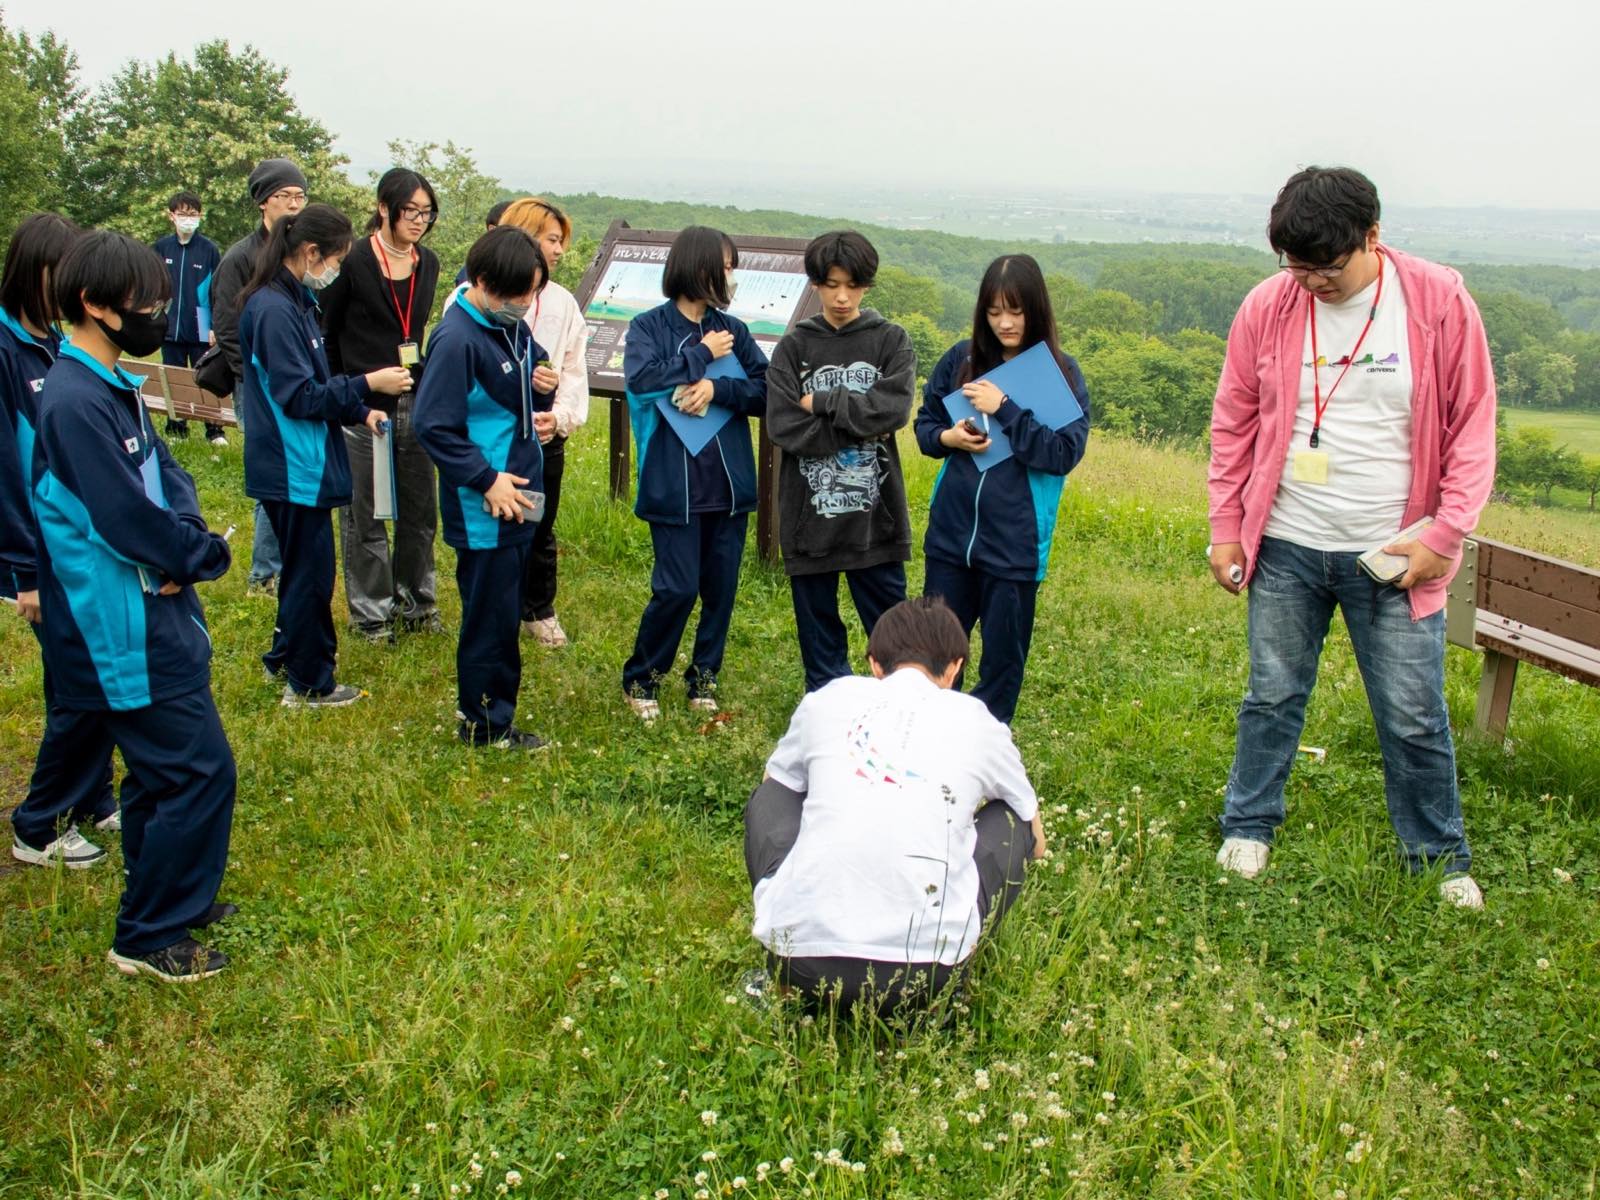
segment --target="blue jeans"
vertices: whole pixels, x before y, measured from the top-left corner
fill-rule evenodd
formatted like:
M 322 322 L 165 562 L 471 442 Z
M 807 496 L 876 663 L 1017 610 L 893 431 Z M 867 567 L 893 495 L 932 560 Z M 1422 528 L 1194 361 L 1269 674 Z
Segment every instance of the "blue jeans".
M 247 582 L 251 585 L 264 584 L 279 575 L 282 570 L 282 559 L 278 541 L 264 507 L 260 501 L 256 501 L 254 511 L 252 553 Z M 236 415 L 242 435 L 249 437 L 244 427 L 244 407 L 236 400 Z
M 1334 608 L 1343 614 L 1374 717 L 1384 764 L 1386 800 L 1390 818 L 1413 871 L 1438 862 L 1453 874 L 1470 868 L 1470 851 L 1465 838 L 1448 712 L 1443 692 L 1444 612 L 1413 622 L 1407 592 L 1374 582 L 1357 567 L 1357 553 L 1316 551 L 1270 537 L 1262 542 L 1248 596 L 1250 675 L 1248 690 L 1238 715 L 1236 753 L 1227 785 L 1221 823 L 1223 835 L 1269 843 L 1285 817 L 1284 787 L 1299 744 L 1305 710 Z

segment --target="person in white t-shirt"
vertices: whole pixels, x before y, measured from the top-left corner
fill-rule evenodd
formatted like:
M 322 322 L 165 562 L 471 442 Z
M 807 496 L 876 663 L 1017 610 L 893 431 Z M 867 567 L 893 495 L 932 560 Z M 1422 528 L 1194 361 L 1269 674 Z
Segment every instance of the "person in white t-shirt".
M 754 937 L 769 950 L 769 966 L 779 983 L 799 990 L 810 1002 L 833 996 L 847 1010 L 866 995 L 882 1014 L 926 1006 L 963 970 L 983 933 L 991 932 L 1019 893 L 1027 858 L 1043 856 L 1045 843 L 1036 797 L 1008 728 L 991 715 L 982 702 L 951 688 L 969 652 L 961 624 L 940 598 L 926 597 L 898 603 L 879 618 L 867 645 L 872 675 L 839 678 L 803 698 L 746 809 L 746 861 L 754 891 Z

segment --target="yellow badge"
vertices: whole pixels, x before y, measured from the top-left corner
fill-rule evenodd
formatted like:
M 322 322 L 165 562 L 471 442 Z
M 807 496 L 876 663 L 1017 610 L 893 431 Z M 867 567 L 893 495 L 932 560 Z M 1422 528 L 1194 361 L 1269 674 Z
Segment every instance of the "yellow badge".
M 1328 484 L 1329 458 L 1327 452 L 1302 448 L 1295 451 L 1292 462 L 1292 478 L 1297 482 L 1319 485 Z
M 414 342 L 408 341 L 399 344 L 399 366 L 408 367 L 416 365 L 420 359 L 418 345 Z

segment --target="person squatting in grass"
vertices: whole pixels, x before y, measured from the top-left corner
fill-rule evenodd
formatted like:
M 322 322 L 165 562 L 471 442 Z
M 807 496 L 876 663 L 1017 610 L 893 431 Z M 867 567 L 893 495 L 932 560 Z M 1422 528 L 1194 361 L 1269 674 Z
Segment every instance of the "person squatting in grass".
M 587 325 L 574 295 L 552 279 L 537 293 L 528 321 L 534 337 L 549 359 L 540 372 L 553 372 L 557 380 L 554 401 L 547 410 L 536 411 L 535 424 L 543 450 L 543 486 L 546 507 L 530 548 L 522 585 L 521 618 L 523 632 L 545 647 L 560 648 L 569 640 L 556 614 L 558 554 L 555 533 L 565 467 L 564 448 L 569 437 L 587 421 L 589 406 L 588 373 L 586 361 Z M 501 215 L 501 223 L 522 229 L 534 238 L 552 272 L 564 256 L 573 236 L 571 220 L 543 197 L 527 197 L 512 202 Z
M 665 264 L 662 288 L 668 302 L 633 318 L 627 332 L 623 366 L 637 458 L 636 515 L 649 523 L 654 556 L 650 599 L 640 619 L 633 651 L 622 669 L 622 688 L 633 711 L 647 722 L 659 715 L 659 682 L 670 672 L 697 595 L 702 608 L 686 679 L 691 709 L 716 712 L 716 686 L 734 606 L 748 520 L 757 503 L 757 478 L 749 418 L 765 413 L 767 361 L 743 322 L 725 311 L 732 301 L 738 254 L 729 236 L 708 227 L 691 226 L 678 233 Z M 672 403 L 687 416 L 703 415 L 716 405 L 733 414 L 698 454 L 692 454 L 657 408 L 657 401 Z M 730 357 L 739 365 L 736 374 L 714 364 Z
M 40 400 L 45 379 L 63 344 L 49 278 L 82 231 L 59 215 L 39 213 L 25 218 L 13 232 L 0 281 L 0 484 L 0 594 L 9 598 L 43 646 L 38 578 L 38 539 L 30 485 Z M 121 826 L 112 785 L 111 741 L 98 712 L 57 705 L 48 659 L 44 661 L 45 726 L 26 797 L 12 812 L 14 859 L 42 867 L 58 861 L 73 869 L 88 868 L 106 857 L 105 851 L 82 835 L 91 826 L 111 833 Z
M 1458 272 L 1387 247 L 1380 240 L 1378 191 L 1354 170 L 1310 167 L 1289 178 L 1272 207 L 1267 233 L 1283 269 L 1247 295 L 1233 323 L 1213 412 L 1209 481 L 1212 575 L 1230 593 L 1248 589 L 1249 685 L 1238 716 L 1235 756 L 1225 789 L 1219 864 L 1250 879 L 1260 873 L 1285 814 L 1284 792 L 1333 611 L 1342 611 L 1373 714 L 1382 753 L 1388 811 L 1411 870 L 1443 867 L 1442 896 L 1460 907 L 1482 907 L 1482 894 L 1471 876 L 1443 679 L 1445 587 L 1459 566 L 1462 544 L 1489 499 L 1495 467 L 1495 385 L 1483 324 Z M 1407 570 L 1391 585 L 1378 583 L 1357 566 L 1361 554 L 1378 547 L 1408 558 Z M 1425 516 L 1433 522 L 1413 537 L 1398 536 Z
M 375 391 L 393 397 L 413 386 L 409 370 L 396 364 L 353 377 L 332 375 L 323 347 L 315 293 L 334 281 L 354 236 L 350 220 L 328 205 L 314 204 L 277 222 L 261 252 L 257 271 L 245 290 L 238 335 L 244 369 L 239 381 L 239 400 L 250 430 L 245 442 L 246 493 L 263 504 L 282 553 L 277 618 L 271 647 L 262 660 L 269 676 L 286 678 L 281 703 L 294 708 L 350 705 L 364 694 L 359 688 L 335 681 L 336 636 L 331 613 L 335 565 L 331 509 L 351 502 L 351 474 L 341 426 L 362 424 L 377 431 L 385 416 L 365 403 Z
M 747 802 L 744 852 L 754 896 L 753 936 L 767 948 L 769 969 L 779 985 L 799 989 L 809 1006 L 833 998 L 845 1010 L 864 1000 L 882 1015 L 927 1006 L 961 975 L 983 933 L 992 934 L 1021 889 L 1026 861 L 1044 855 L 1045 839 L 1035 793 L 1009 731 L 975 698 L 952 689 L 969 649 L 957 616 L 936 596 L 897 603 L 880 616 L 868 641 L 870 676 L 841 677 L 804 696 L 766 765 L 765 779 Z
M 807 691 L 851 673 L 846 627 L 839 617 L 838 581 L 843 572 L 860 621 L 869 636 L 882 612 L 906 598 L 905 563 L 911 558 L 911 525 L 895 433 L 908 422 L 915 389 L 916 358 L 906 331 L 860 304 L 876 277 L 879 255 L 862 234 L 846 231 L 822 234 L 808 245 L 804 257 L 807 278 L 821 301 L 822 313 L 800 322 L 777 346 L 769 376 L 768 435 L 781 450 L 778 495 L 780 543 L 789 580 Z
M 980 284 L 971 338 L 949 349 L 929 377 L 914 428 L 919 447 L 929 457 L 945 459 L 934 486 L 924 544 L 926 567 L 925 594 L 942 596 L 968 633 L 981 623 L 984 649 L 973 692 L 999 721 L 1010 723 L 1017 705 L 1033 631 L 1037 593 L 1047 569 L 1062 488 L 1067 474 L 1082 460 L 1089 431 L 1089 393 L 1077 362 L 1058 348 L 1056 323 L 1042 271 L 1030 255 L 1005 255 L 991 263 Z M 1050 429 L 983 375 L 1043 341 L 1050 348 L 1084 413 L 1064 428 Z M 952 422 L 943 399 L 959 389 L 977 411 L 998 424 L 1010 441 L 1012 456 L 980 472 L 973 457 L 990 447 L 989 435 Z
M 43 382 L 33 469 L 43 647 L 57 705 L 99 718 L 83 725 L 87 743 L 76 750 L 99 771 L 113 743 L 127 766 L 121 792 L 125 878 L 109 960 L 121 971 L 177 983 L 217 973 L 227 961 L 189 935 L 237 911 L 217 898 L 226 863 L 236 789 L 236 767 L 210 689 L 211 641 L 193 583 L 222 576 L 232 561 L 225 537 L 209 531 L 199 509 L 195 486 L 151 428 L 138 380 L 119 369 L 119 355 L 144 358 L 161 348 L 171 279 L 154 251 L 121 234 L 96 231 L 77 240 L 52 275 L 58 312 L 74 329 Z
M 556 389 L 555 374 L 539 364 L 548 356 L 532 337 L 526 318 L 548 278 L 548 268 L 536 244 L 522 229 L 503 225 L 480 236 L 467 255 L 468 280 L 445 313 L 430 345 L 430 366 L 417 398 L 416 436 L 437 465 L 444 482 L 441 497 L 445 541 L 457 551 L 457 579 L 462 608 L 457 654 L 459 737 L 470 745 L 542 750 L 545 740 L 514 725 L 521 674 L 519 631 L 521 585 L 542 502 L 542 452 L 536 428 L 536 413 L 548 410 Z
M 352 499 L 339 513 L 345 590 L 351 629 L 371 641 L 392 641 L 397 629 L 433 632 L 441 627 L 437 606 L 434 543 L 438 519 L 434 465 L 413 434 L 415 391 L 410 387 L 397 397 L 374 396 L 371 404 L 390 420 L 388 443 L 393 455 L 395 512 L 392 551 L 387 524 L 374 516 L 374 452 L 382 446 L 365 426 L 346 427 L 344 436 L 351 466 Z M 437 255 L 422 243 L 439 215 L 434 189 L 422 175 L 404 168 L 392 168 L 379 179 L 375 209 L 363 237 L 354 243 L 336 280 L 319 296 L 329 367 L 335 375 L 358 374 L 394 365 L 408 368 L 415 386 L 426 370 L 423 348 L 441 269 Z
M 154 243 L 154 250 L 162 257 L 172 281 L 173 293 L 168 312 L 168 328 L 161 348 L 163 365 L 191 368 L 197 364 L 212 340 L 210 290 L 221 256 L 217 245 L 198 231 L 201 222 L 202 199 L 195 191 L 183 189 L 170 196 L 166 213 L 175 230 Z M 167 418 L 164 431 L 169 438 L 188 438 L 187 420 Z M 204 430 L 212 445 L 225 446 L 228 442 L 222 426 L 208 423 Z

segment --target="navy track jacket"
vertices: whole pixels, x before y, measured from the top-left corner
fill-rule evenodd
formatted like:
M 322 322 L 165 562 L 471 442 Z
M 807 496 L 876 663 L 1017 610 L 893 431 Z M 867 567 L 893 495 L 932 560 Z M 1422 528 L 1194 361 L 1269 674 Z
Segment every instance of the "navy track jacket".
M 1006 432 L 1014 452 L 1011 458 L 980 473 L 970 453 L 952 450 L 940 444 L 939 435 L 953 425 L 942 398 L 959 390 L 959 376 L 970 355 L 970 341 L 962 341 L 945 353 L 928 379 L 914 429 L 920 449 L 927 456 L 946 459 L 935 482 L 924 546 L 925 556 L 980 570 L 997 578 L 1019 582 L 1043 581 L 1047 568 L 1064 479 L 1083 457 L 1089 430 L 1090 401 L 1087 387 L 1076 361 L 1066 354 L 1060 355 L 1063 372 L 1085 415 L 1059 431 L 1045 427 L 1026 409 L 1008 398 L 991 418 Z
M 211 283 L 222 256 L 215 243 L 196 232 L 185 245 L 174 233 L 159 239 L 153 247 L 165 264 L 173 285 L 165 340 L 173 343 L 204 344 L 211 330 L 210 293 Z
M 56 704 L 71 710 L 132 710 L 186 694 L 208 683 L 211 644 L 193 583 L 222 576 L 231 562 L 223 536 L 210 532 L 200 514 L 194 484 L 150 427 L 137 380 L 119 370 L 115 374 L 68 342 L 44 381 L 33 461 L 33 486 L 39 533 L 38 580 L 44 619 L 39 632 Z M 168 581 L 182 586 L 175 595 L 155 594 Z
M 15 597 L 19 592 L 36 590 L 37 537 L 30 487 L 38 406 L 46 376 L 59 351 L 60 337 L 53 333 L 42 342 L 29 334 L 12 314 L 0 308 L 0 595 Z
M 534 430 L 533 413 L 551 410 L 555 394 L 534 391 L 531 371 L 546 356 L 523 321 L 510 328 L 491 320 L 470 303 L 463 285 L 438 325 L 428 345 L 428 367 L 418 392 L 412 420 L 415 436 L 438 468 L 445 486 L 440 489 L 440 508 L 445 542 L 458 550 L 489 550 L 531 540 L 539 524 L 500 520 L 483 509 L 484 494 L 502 471 L 529 479 L 524 490 L 543 491 L 543 452 Z
M 288 270 L 280 270 L 274 280 L 251 295 L 240 316 L 238 329 L 242 366 L 236 396 L 245 411 L 245 491 L 250 497 L 316 508 L 336 508 L 352 501 L 352 478 L 341 426 L 362 424 L 367 418 L 369 389 L 364 377 L 333 376 L 326 356 L 315 297 Z
M 748 417 L 765 415 L 767 360 L 741 320 L 709 307 L 699 326 L 689 320 L 669 301 L 634 318 L 629 325 L 624 353 L 624 372 L 637 461 L 636 515 L 652 523 L 685 526 L 690 520 L 690 471 L 715 470 L 726 474 L 732 498 L 729 516 L 754 511 L 757 500 L 757 476 Z M 675 387 L 695 383 L 704 377 L 714 358 L 700 342 L 705 332 L 728 331 L 734 335 L 733 351 L 748 379 L 714 379 L 712 403 L 732 409 L 734 415 L 694 459 L 655 406 L 658 399 L 669 399 Z

